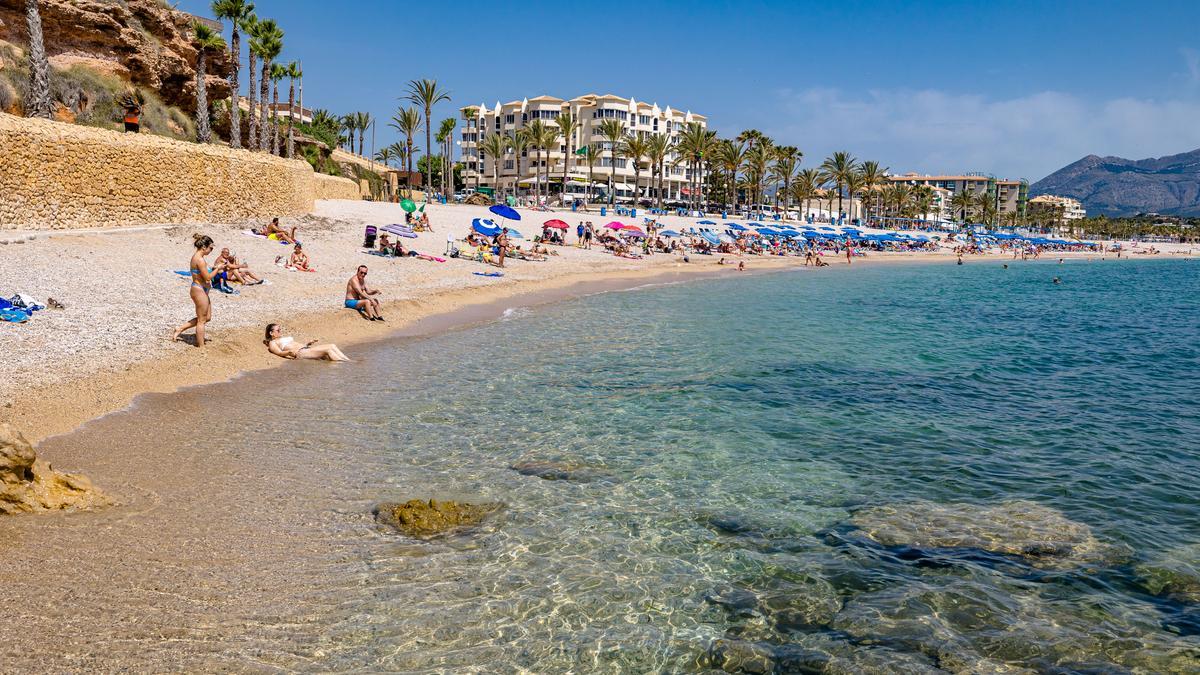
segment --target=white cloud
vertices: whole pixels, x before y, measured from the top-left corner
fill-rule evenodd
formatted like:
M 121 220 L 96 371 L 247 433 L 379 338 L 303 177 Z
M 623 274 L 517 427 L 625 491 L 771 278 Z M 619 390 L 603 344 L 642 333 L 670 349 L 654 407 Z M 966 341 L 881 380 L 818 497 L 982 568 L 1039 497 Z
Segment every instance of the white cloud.
M 1010 99 L 990 99 L 979 95 L 955 94 L 937 90 L 872 90 L 856 93 L 834 88 L 814 88 L 803 90 L 778 90 L 776 103 L 762 106 L 753 115 L 766 115 L 745 121 L 780 142 L 799 146 L 806 154 L 805 166 L 815 164 L 834 150 L 847 150 L 860 158 L 876 159 L 894 171 L 945 172 L 981 171 L 1012 178 L 1023 177 L 1033 181 L 1088 154 L 1113 155 L 1136 159 L 1186 152 L 1200 147 L 1200 101 L 1116 98 L 1095 103 L 1070 94 L 1048 91 Z

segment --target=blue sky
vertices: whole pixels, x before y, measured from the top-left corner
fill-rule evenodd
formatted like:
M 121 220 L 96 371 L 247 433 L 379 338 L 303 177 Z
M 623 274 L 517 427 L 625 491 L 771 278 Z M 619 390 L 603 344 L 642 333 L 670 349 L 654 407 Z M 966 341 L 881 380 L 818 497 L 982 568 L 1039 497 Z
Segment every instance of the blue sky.
M 612 93 L 703 113 L 723 137 L 751 127 L 804 151 L 808 167 L 837 149 L 880 161 L 894 171 L 945 172 L 981 171 L 1033 181 L 1089 153 L 1144 158 L 1200 148 L 1200 1 L 1003 2 L 704 2 L 434 2 L 257 0 L 258 16 L 275 18 L 286 32 L 284 58 L 304 63 L 306 105 L 340 113 L 363 109 L 384 121 L 393 114 L 410 78 L 437 78 L 454 99 L 435 110 L 435 119 L 455 115 L 459 106 L 508 100 L 545 93 L 566 98 L 586 93 Z M 210 16 L 209 1 L 179 0 L 179 9 Z M 399 139 L 382 121 L 376 131 L 376 148 Z

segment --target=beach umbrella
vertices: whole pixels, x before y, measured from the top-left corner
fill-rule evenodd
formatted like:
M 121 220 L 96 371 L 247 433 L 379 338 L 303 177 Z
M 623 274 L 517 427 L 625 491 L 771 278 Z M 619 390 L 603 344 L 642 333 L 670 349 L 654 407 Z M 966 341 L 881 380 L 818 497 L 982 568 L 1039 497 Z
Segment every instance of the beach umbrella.
M 489 211 L 505 219 L 518 221 L 522 218 L 516 210 L 508 206 L 500 204 L 490 206 Z
M 676 238 L 680 236 L 679 232 L 672 230 L 666 230 L 659 233 L 660 236 L 671 238 Z
M 740 224 L 732 222 L 727 222 L 723 224 L 728 228 L 739 232 L 748 230 L 748 228 Z
M 718 224 L 713 221 L 709 220 L 702 220 L 697 222 L 699 223 L 697 224 L 704 225 L 714 225 Z
M 620 230 L 628 226 L 618 221 L 612 221 L 607 224 L 604 227 L 615 230 Z
M 472 220 L 472 228 L 478 232 L 486 236 L 493 236 L 499 232 L 499 229 L 493 221 L 489 219 L 476 218 Z
M 550 220 L 544 222 L 544 228 L 560 229 L 565 230 L 570 229 L 567 223 L 561 220 L 555 219 Z
M 507 230 L 508 230 L 507 235 L 509 238 L 518 239 L 524 239 L 523 235 L 518 231 L 512 227 L 508 227 Z
M 416 204 L 410 199 L 406 198 L 400 201 L 400 205 L 404 211 L 411 213 L 416 209 Z

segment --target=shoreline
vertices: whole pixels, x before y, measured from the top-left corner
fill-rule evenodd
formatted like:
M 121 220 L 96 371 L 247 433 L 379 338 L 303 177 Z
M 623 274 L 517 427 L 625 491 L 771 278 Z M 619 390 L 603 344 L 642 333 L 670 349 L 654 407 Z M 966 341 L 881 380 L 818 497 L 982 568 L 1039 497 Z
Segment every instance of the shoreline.
M 641 261 L 592 260 L 571 268 L 564 259 L 550 274 L 522 278 L 520 266 L 499 284 L 473 283 L 423 289 L 419 297 L 399 297 L 385 303 L 385 314 L 392 318 L 381 333 L 379 326 L 343 309 L 302 309 L 291 315 L 280 315 L 289 333 L 337 343 L 344 348 L 408 336 L 422 336 L 497 318 L 496 305 L 531 306 L 568 300 L 593 293 L 628 289 L 642 285 L 724 277 L 735 273 L 736 267 L 721 267 L 714 264 L 721 256 L 696 256 L 686 265 L 673 256 L 660 255 Z M 0 419 L 14 425 L 35 446 L 45 439 L 74 431 L 89 421 L 133 406 L 142 394 L 169 393 L 196 386 L 228 381 L 242 374 L 284 365 L 287 361 L 271 356 L 262 347 L 261 322 L 247 322 L 247 316 L 236 316 L 233 325 L 222 325 L 228 315 L 223 307 L 215 316 L 216 336 L 205 350 L 168 348 L 165 336 L 132 361 L 109 368 L 82 369 L 79 363 L 65 363 L 70 374 L 55 381 L 37 383 L 14 378 L 10 400 L 0 410 Z M 954 264 L 955 255 L 948 252 L 927 253 L 877 253 L 854 261 L 853 268 L 886 264 Z M 746 257 L 748 273 L 760 274 L 804 267 L 802 257 Z M 968 264 L 1012 262 L 1007 256 L 968 257 Z M 1094 258 L 1096 254 L 1058 254 L 1039 261 L 1048 263 L 1057 258 Z M 846 265 L 844 256 L 825 256 L 831 266 Z M 71 237 L 95 244 L 98 237 L 71 233 Z M 145 232 L 160 234 L 170 229 L 145 228 Z M 1174 258 L 1174 256 L 1137 257 L 1129 260 Z M 380 286 L 390 292 L 390 281 Z M 128 233 L 117 230 L 118 239 Z M 723 256 L 736 262 L 736 256 Z

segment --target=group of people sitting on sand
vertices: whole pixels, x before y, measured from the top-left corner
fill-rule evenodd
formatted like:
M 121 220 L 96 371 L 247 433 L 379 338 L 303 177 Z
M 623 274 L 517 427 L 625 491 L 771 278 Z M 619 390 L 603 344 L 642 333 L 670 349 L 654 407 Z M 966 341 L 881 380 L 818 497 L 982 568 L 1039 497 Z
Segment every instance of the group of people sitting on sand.
M 415 232 L 434 232 L 427 215 L 422 211 L 419 215 L 414 212 L 407 212 L 405 218 L 406 224 Z

